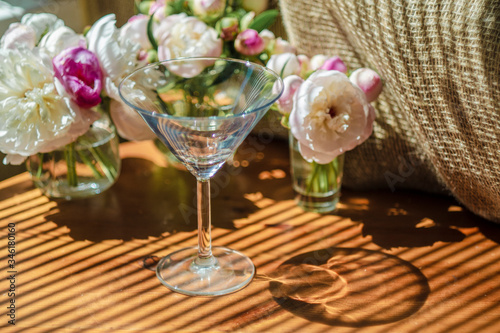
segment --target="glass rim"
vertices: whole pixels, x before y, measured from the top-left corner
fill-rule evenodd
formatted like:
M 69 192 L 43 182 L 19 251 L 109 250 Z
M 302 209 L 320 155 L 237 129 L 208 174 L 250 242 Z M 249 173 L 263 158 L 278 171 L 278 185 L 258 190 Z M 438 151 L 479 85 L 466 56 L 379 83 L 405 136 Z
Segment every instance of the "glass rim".
M 259 64 L 246 60 L 232 58 L 216 57 L 179 57 L 181 58 L 176 58 L 154 62 L 138 68 L 131 72 L 126 77 L 122 79 L 118 87 L 119 96 L 125 104 L 137 111 L 149 115 L 153 115 L 159 117 L 181 120 L 196 119 L 227 119 L 239 117 L 255 113 L 263 109 L 267 109 L 279 99 L 284 90 L 284 83 L 282 78 L 274 70 Z M 166 113 L 160 113 L 153 111 L 143 109 L 134 105 L 126 98 L 122 95 L 122 87 L 126 81 L 139 72 L 164 64 L 185 61 L 188 60 L 203 60 L 212 61 L 223 60 L 229 62 L 245 64 L 250 64 L 271 73 L 275 77 L 277 78 L 276 82 L 280 82 L 280 92 L 269 102 L 249 112 L 242 112 L 242 113 L 224 116 L 210 116 L 206 117 L 186 116 L 180 116 L 170 115 Z

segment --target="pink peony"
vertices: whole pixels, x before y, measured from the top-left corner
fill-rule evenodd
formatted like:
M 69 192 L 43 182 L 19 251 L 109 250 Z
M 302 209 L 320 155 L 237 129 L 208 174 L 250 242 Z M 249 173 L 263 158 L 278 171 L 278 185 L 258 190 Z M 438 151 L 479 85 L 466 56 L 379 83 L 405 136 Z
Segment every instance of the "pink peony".
M 249 56 L 257 55 L 264 51 L 266 45 L 263 39 L 256 30 L 251 29 L 247 29 L 238 34 L 235 41 L 235 49 L 240 53 L 244 55 Z
M 371 135 L 375 116 L 374 108 L 368 103 L 365 96 L 361 90 L 349 80 L 345 74 L 337 71 L 318 70 L 305 80 L 295 93 L 293 101 L 293 107 L 290 115 L 289 122 L 292 133 L 299 142 L 299 148 L 304 158 L 310 162 L 314 161 L 320 164 L 327 164 L 339 155 L 354 148 L 363 142 Z
M 100 95 L 102 87 L 102 74 L 98 60 L 95 54 L 88 50 L 82 47 L 75 47 L 66 49 L 52 59 L 55 76 L 60 82 L 71 97 L 79 106 L 86 108 L 90 108 L 99 104 L 101 101 Z

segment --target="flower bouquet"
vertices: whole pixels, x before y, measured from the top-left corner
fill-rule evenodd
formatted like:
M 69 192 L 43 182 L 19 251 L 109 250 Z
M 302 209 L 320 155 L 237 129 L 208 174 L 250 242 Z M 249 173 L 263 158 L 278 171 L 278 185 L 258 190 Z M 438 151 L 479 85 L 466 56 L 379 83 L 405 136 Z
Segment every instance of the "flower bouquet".
M 114 23 L 114 15 L 108 15 L 96 22 L 85 35 L 76 33 L 53 14 L 26 14 L 19 23 L 12 23 L 0 40 L 0 151 L 6 154 L 3 163 L 20 164 L 27 160 L 27 167 L 33 178 L 34 183 L 48 196 L 66 198 L 80 197 L 102 192 L 114 183 L 120 171 L 120 160 L 118 152 L 118 139 L 115 133 L 115 125 L 122 125 L 124 118 L 122 114 L 110 121 L 108 112 L 120 104 L 117 86 L 123 76 L 142 64 L 137 56 L 139 48 L 136 44 L 120 38 Z M 123 135 L 129 135 L 126 127 L 119 127 Z M 149 133 L 144 124 L 144 133 Z
M 268 0 L 172 0 L 140 1 L 136 0 L 136 10 L 138 14 L 129 19 L 125 29 L 127 34 L 140 43 L 143 50 L 150 62 L 157 60 L 161 61 L 184 57 L 210 57 L 233 58 L 247 60 L 265 65 L 271 55 L 296 50 L 286 41 L 278 38 L 268 29 L 273 23 L 279 14 L 277 10 L 267 10 Z
M 169 0 L 143 1 L 135 0 L 136 13 L 121 29 L 123 35 L 128 37 L 141 45 L 140 56 L 149 63 L 177 58 L 190 57 L 213 57 L 242 59 L 265 65 L 272 55 L 287 52 L 295 52 L 295 48 L 286 41 L 274 35 L 268 28 L 273 24 L 279 13 L 274 9 L 267 9 L 268 0 Z M 202 71 L 202 67 L 190 69 L 193 73 L 188 73 L 189 69 L 185 68 L 178 72 L 179 77 L 193 76 Z M 161 142 L 155 140 L 156 145 L 171 161 L 175 162 L 175 158 Z M 177 111 L 185 112 L 185 107 L 178 106 Z
M 279 73 L 284 79 L 285 90 L 275 107 L 283 116 L 282 121 L 283 125 L 290 129 L 290 149 L 293 185 L 297 194 L 298 204 L 306 210 L 323 213 L 335 210 L 339 198 L 343 170 L 344 152 L 352 149 L 363 142 L 371 135 L 375 118 L 375 110 L 370 103 L 376 99 L 382 90 L 382 82 L 380 77 L 374 70 L 362 68 L 349 72 L 344 62 L 338 57 L 327 57 L 323 55 L 316 55 L 311 58 L 293 53 L 285 53 L 271 56 L 267 66 Z

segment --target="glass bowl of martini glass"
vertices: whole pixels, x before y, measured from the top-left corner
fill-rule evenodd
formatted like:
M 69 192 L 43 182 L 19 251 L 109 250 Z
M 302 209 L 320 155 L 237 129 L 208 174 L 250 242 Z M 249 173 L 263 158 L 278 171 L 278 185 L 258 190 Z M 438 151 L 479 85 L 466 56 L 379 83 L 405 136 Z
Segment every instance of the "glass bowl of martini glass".
M 173 252 L 160 260 L 156 269 L 157 277 L 169 289 L 186 295 L 205 296 L 223 295 L 237 291 L 249 284 L 255 273 L 255 268 L 251 260 L 241 252 L 211 244 L 210 180 L 234 152 L 275 101 L 279 98 L 283 90 L 283 82 L 277 74 L 265 67 L 248 61 L 218 58 L 180 58 L 156 63 L 138 69 L 123 80 L 119 88 L 120 95 L 124 102 L 135 109 L 165 146 L 180 160 L 197 179 L 197 199 L 198 245 Z

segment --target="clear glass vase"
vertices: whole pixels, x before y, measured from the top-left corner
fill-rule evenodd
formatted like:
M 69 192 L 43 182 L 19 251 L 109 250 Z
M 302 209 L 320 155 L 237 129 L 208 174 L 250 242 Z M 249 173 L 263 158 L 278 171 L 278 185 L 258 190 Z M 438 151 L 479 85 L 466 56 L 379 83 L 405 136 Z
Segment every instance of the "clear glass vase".
M 338 156 L 331 162 L 327 164 L 319 164 L 315 162 L 309 162 L 304 159 L 300 153 L 297 139 L 291 133 L 289 134 L 291 175 L 293 184 L 293 188 L 296 194 L 296 201 L 298 205 L 306 211 L 321 213 L 327 213 L 335 210 L 340 198 L 342 180 L 343 176 L 344 154 Z
M 48 197 L 69 199 L 88 197 L 102 192 L 114 184 L 120 172 L 121 164 L 119 153 L 119 140 L 114 127 L 107 116 L 103 116 L 90 127 L 89 131 L 80 137 L 74 142 L 52 152 L 35 154 L 29 157 L 26 162 L 27 169 L 31 176 L 35 186 L 40 189 Z

